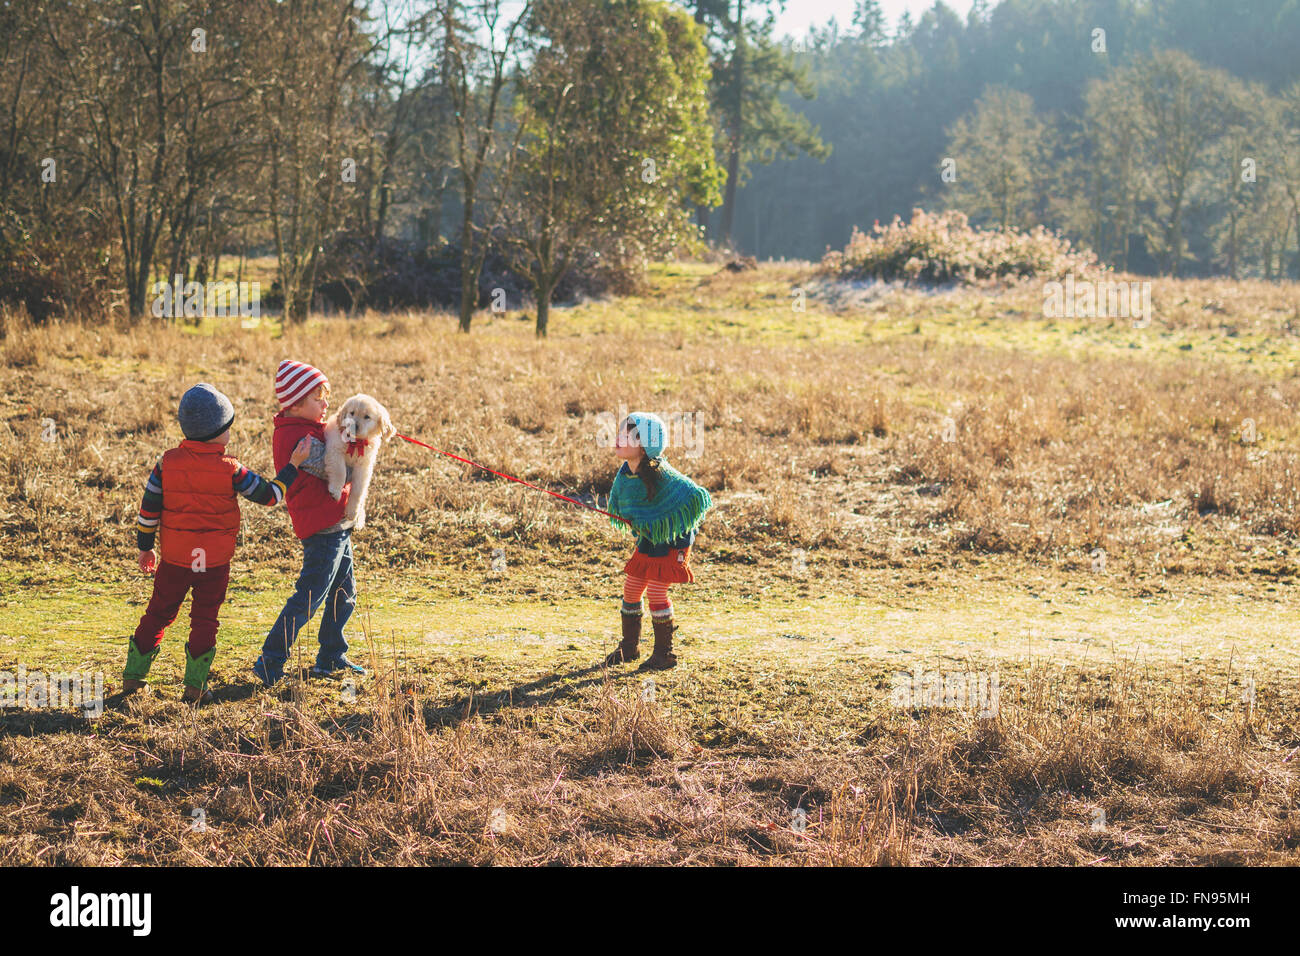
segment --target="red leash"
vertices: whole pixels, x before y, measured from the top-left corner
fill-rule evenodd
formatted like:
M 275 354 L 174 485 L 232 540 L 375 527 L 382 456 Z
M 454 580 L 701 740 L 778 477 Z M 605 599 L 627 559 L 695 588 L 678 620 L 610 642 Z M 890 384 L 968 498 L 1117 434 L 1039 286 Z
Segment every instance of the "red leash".
M 577 499 L 552 491 L 527 481 L 486 467 L 462 457 L 443 451 L 416 439 L 398 433 L 396 437 L 408 442 L 425 448 L 501 477 L 544 492 L 558 498 L 610 517 L 622 522 L 627 525 L 631 524 L 627 519 L 595 507 Z

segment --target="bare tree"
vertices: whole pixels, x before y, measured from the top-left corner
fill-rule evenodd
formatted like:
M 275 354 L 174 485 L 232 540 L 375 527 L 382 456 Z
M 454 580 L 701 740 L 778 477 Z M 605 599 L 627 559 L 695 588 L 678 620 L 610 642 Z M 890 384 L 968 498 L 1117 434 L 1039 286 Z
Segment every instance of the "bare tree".
M 358 130 L 345 122 L 358 87 L 366 80 L 365 65 L 375 43 L 362 29 L 363 7 L 359 0 L 259 0 L 275 55 L 267 62 L 264 81 L 257 92 L 266 139 L 267 202 L 287 322 L 301 322 L 308 314 L 321 256 L 341 222 L 341 189 L 355 183 L 360 148 Z
M 1132 70 L 1120 70 L 1103 81 L 1093 81 L 1086 89 L 1083 123 L 1083 140 L 1086 152 L 1079 162 L 1085 162 L 1092 182 L 1091 200 L 1084 225 L 1096 251 L 1123 270 L 1128 268 L 1131 238 L 1137 222 L 1137 205 L 1142 195 L 1142 143 L 1140 131 L 1143 120 L 1139 97 L 1136 90 L 1136 77 Z
M 78 132 L 66 140 L 73 158 L 93 171 L 106 190 L 121 249 L 128 308 L 132 316 L 144 316 L 151 270 L 161 237 L 174 210 L 183 173 L 178 147 L 177 76 L 189 32 L 187 10 L 161 0 L 143 0 L 135 4 L 116 3 L 102 17 L 78 8 L 49 8 L 46 39 L 54 70 Z
M 1184 253 L 1183 221 L 1188 205 L 1206 172 L 1208 149 L 1224 122 L 1219 93 L 1227 76 L 1205 68 L 1180 51 L 1160 51 L 1137 65 L 1137 86 L 1143 113 L 1144 154 L 1153 162 L 1153 192 L 1157 201 L 1157 229 L 1149 238 L 1161 258 L 1165 274 L 1177 276 Z
M 1280 257 L 1284 258 L 1287 242 L 1286 233 L 1293 230 L 1296 242 L 1296 252 L 1290 275 L 1300 279 L 1300 80 L 1288 86 L 1273 102 L 1266 128 L 1272 167 L 1271 177 L 1279 183 L 1290 207 L 1290 222 L 1294 229 L 1285 230 L 1277 247 Z M 1279 272 L 1286 274 L 1284 266 Z
M 967 210 L 973 218 L 989 217 L 1003 230 L 1023 228 L 1029 221 L 1038 182 L 1045 174 L 1048 136 L 1047 127 L 1035 114 L 1033 101 L 1028 95 L 1002 86 L 990 86 L 984 90 L 970 116 L 961 118 L 953 125 L 946 154 L 957 159 L 959 173 L 955 181 L 947 186 L 945 198 L 950 206 Z
M 459 311 L 459 330 L 468 333 L 478 300 L 478 282 L 493 230 L 498 224 L 502 198 L 507 190 L 515 147 L 499 148 L 502 102 L 511 67 L 525 33 L 523 25 L 531 13 L 532 0 L 526 0 L 514 14 L 506 15 L 507 0 L 479 0 L 464 3 L 446 0 L 438 8 L 440 16 L 444 87 L 450 100 L 455 126 L 455 159 L 461 187 L 462 217 L 460 233 L 461 253 L 461 287 Z M 488 178 L 496 178 L 488 208 L 480 211 L 479 204 L 488 193 Z

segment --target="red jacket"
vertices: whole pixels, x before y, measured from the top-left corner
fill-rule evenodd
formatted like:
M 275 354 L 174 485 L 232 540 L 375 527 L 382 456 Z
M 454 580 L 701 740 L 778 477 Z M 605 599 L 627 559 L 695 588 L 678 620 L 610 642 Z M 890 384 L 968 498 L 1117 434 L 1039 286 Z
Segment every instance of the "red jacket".
M 234 553 L 240 521 L 240 512 L 233 485 L 234 476 L 241 466 L 236 459 L 226 454 L 224 445 L 188 440 L 162 454 L 161 466 L 163 493 L 163 506 L 159 522 L 161 559 L 170 564 L 192 567 L 196 548 L 204 551 L 204 565 L 213 568 L 228 564 Z
M 325 481 L 300 469 L 296 478 L 287 490 L 285 502 L 297 538 L 304 539 L 338 522 L 343 518 L 351 487 L 350 482 L 345 482 L 339 501 L 335 501 L 329 492 Z M 313 437 L 323 441 L 323 423 L 281 413 L 273 418 L 273 458 L 277 472 L 287 464 L 296 445 L 303 437 Z

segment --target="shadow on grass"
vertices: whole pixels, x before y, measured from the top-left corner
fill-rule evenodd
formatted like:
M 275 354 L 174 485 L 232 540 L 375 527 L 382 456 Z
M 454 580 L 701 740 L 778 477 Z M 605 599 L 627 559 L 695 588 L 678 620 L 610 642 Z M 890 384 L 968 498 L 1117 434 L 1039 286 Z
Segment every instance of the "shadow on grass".
M 130 702 L 149 700 L 164 704 L 181 702 L 182 686 L 151 685 L 149 691 L 128 693 L 120 690 L 104 696 L 99 711 L 65 707 L 35 707 L 16 709 L 0 709 L 0 736 L 33 736 L 66 733 L 95 733 L 97 721 L 104 715 L 128 711 Z M 202 709 L 248 700 L 260 691 L 260 685 L 239 683 L 210 688 L 214 700 L 202 705 Z M 152 715 L 150 719 L 158 719 L 158 715 Z
M 210 688 L 214 698 L 213 704 L 207 706 L 233 703 L 249 699 L 261 691 L 261 685 L 254 683 L 242 683 L 238 684 L 229 684 L 216 688 Z
M 423 714 L 427 726 L 446 726 L 459 724 L 473 715 L 488 716 L 508 708 L 528 708 L 548 705 L 571 697 L 584 688 L 616 678 L 620 672 L 599 663 L 555 673 L 498 691 L 464 695 L 446 704 L 425 704 Z
M 641 673 L 632 666 L 607 668 L 602 661 L 593 664 L 561 670 L 493 692 L 469 692 L 444 703 L 426 702 L 422 707 L 425 726 L 455 726 L 474 716 L 489 716 L 507 709 L 521 709 L 545 706 L 573 697 L 586 688 Z M 93 731 L 95 717 L 86 717 L 80 709 L 25 709 L 21 710 L 0 710 L 0 735 L 30 736 Z M 249 700 L 265 690 L 261 684 L 254 680 L 212 687 L 213 701 L 202 706 L 204 710 Z M 127 711 L 130 701 L 140 699 L 140 691 L 129 694 L 119 691 L 103 698 L 103 713 Z M 322 721 L 322 726 L 344 727 L 354 731 L 370 726 L 369 714 L 357 713 L 342 721 L 332 717 Z M 294 698 L 294 681 L 290 674 L 271 690 L 272 695 L 283 701 Z M 305 667 L 298 675 L 304 684 L 326 684 L 338 682 L 336 678 L 313 678 Z M 150 699 L 166 701 L 170 698 L 172 689 L 151 685 Z M 180 688 L 179 684 L 174 690 L 175 699 L 179 703 Z
M 0 737 L 11 736 L 35 736 L 65 733 L 82 733 L 93 729 L 93 717 L 88 718 L 79 710 L 30 709 L 0 713 Z M 110 698 L 105 698 L 104 706 L 105 712 L 110 708 Z

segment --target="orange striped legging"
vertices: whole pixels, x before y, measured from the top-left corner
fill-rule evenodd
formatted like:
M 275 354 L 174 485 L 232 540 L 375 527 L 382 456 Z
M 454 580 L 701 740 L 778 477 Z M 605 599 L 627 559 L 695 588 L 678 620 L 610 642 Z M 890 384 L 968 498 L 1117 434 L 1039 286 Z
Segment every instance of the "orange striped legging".
M 643 592 L 647 596 L 652 618 L 671 618 L 673 609 L 668 593 L 668 583 L 630 575 L 626 575 L 623 596 L 625 610 L 634 607 L 639 609 Z

